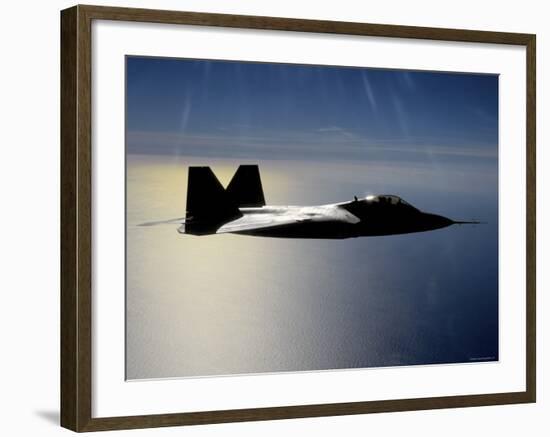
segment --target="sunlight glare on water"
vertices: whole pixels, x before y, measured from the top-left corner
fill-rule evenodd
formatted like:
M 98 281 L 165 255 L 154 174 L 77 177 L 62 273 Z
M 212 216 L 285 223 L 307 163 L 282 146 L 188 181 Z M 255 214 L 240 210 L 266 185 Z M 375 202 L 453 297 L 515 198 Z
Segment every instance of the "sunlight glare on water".
M 481 168 L 477 171 L 468 168 L 468 179 L 459 167 L 443 169 L 395 163 L 378 163 L 372 167 L 351 163 L 314 163 L 258 160 L 267 204 L 318 204 L 344 201 L 368 193 L 396 193 L 421 209 L 459 219 L 479 218 L 489 223 L 484 226 L 455 226 L 431 232 L 398 236 L 339 240 L 293 240 L 232 235 L 194 236 L 177 234 L 177 224 L 142 227 L 141 223 L 184 216 L 188 165 L 209 165 L 225 186 L 242 160 L 218 159 L 178 156 L 127 155 L 127 379 L 180 377 L 460 362 L 483 357 L 498 359 L 498 278 L 497 199 L 494 193 L 496 175 Z

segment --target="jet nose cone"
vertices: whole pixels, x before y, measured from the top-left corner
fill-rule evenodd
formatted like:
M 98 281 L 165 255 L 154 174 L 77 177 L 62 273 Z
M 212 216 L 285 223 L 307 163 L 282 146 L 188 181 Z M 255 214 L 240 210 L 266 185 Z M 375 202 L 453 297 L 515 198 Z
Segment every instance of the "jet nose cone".
M 454 223 L 453 220 L 443 216 L 434 214 L 426 214 L 427 217 L 426 217 L 428 221 L 434 229 L 443 228 L 449 226 Z

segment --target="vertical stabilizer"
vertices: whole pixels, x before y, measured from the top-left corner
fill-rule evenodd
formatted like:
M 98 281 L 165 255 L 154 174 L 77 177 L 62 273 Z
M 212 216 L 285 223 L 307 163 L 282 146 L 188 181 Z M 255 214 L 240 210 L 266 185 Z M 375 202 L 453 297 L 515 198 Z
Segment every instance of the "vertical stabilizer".
M 185 232 L 191 234 L 203 234 L 214 233 L 219 226 L 242 215 L 239 210 L 237 205 L 226 192 L 221 184 L 212 171 L 210 167 L 189 167 L 188 177 L 187 198 L 185 226 Z
M 258 165 L 240 165 L 229 184 L 227 188 L 227 192 L 229 196 L 235 203 L 239 207 L 260 207 L 265 205 L 265 201 L 260 176 Z

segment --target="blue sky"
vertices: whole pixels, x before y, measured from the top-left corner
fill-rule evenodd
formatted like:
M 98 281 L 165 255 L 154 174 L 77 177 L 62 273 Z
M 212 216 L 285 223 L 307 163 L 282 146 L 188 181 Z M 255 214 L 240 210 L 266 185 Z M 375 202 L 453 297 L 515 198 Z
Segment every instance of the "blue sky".
M 371 161 L 422 161 L 435 159 L 445 162 L 478 163 L 482 161 L 497 163 L 498 137 L 498 77 L 494 75 L 428 72 L 340 67 L 157 58 L 127 57 L 127 151 L 135 153 L 244 158 L 249 159 L 301 159 Z

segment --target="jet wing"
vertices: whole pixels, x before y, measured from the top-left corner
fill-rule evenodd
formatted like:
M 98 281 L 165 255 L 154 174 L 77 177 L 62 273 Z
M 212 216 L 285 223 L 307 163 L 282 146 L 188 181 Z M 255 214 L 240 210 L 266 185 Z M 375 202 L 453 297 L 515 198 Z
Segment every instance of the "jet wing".
M 235 220 L 229 222 L 220 227 L 216 232 L 217 234 L 247 231 L 269 228 L 274 228 L 287 225 L 314 221 L 317 222 L 325 222 L 329 221 L 353 224 L 357 223 L 361 220 L 349 212 L 341 208 L 337 208 L 314 210 L 305 207 L 303 211 L 280 214 L 247 214 Z
M 246 215 L 236 220 L 226 223 L 215 232 L 219 234 L 253 230 L 276 227 L 305 221 L 313 219 L 311 218 L 302 217 L 280 216 L 252 215 Z

